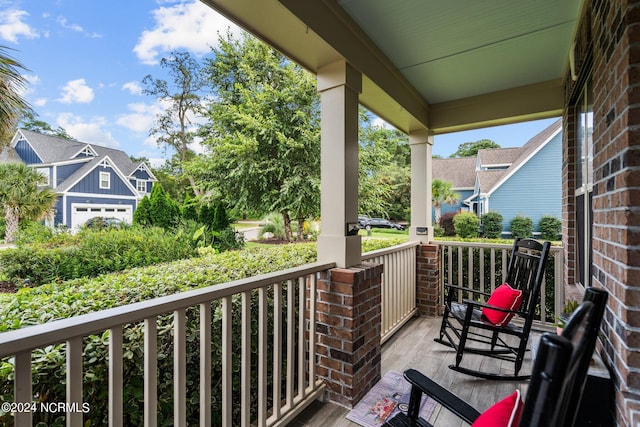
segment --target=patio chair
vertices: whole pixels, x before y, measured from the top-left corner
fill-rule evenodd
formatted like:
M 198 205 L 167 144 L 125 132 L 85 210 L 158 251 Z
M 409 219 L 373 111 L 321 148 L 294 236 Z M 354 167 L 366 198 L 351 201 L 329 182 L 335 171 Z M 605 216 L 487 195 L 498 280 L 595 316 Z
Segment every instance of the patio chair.
M 503 426 L 524 427 L 561 426 L 573 427 L 586 380 L 586 373 L 593 354 L 607 297 L 606 292 L 601 291 L 591 292 L 587 290 L 584 301 L 574 313 L 561 336 L 547 333 L 541 337 L 526 397 L 523 405 L 518 389 L 511 395 L 492 406 L 482 414 L 463 400 L 414 369 L 405 370 L 404 376 L 412 385 L 409 406 L 406 413 L 399 413 L 385 424 L 386 427 L 433 427 L 425 420 L 418 417 L 423 393 L 431 397 L 465 422 L 474 426 L 486 426 L 499 427 Z
M 491 294 L 445 283 L 445 307 L 439 335 L 434 341 L 456 349 L 455 364 L 448 366 L 453 370 L 466 374 L 487 379 L 506 380 L 527 380 L 531 375 L 519 375 L 526 353 L 532 324 L 535 316 L 550 246 L 549 242 L 542 243 L 533 239 L 523 239 L 515 238 L 508 265 L 506 282 L 495 289 Z M 474 353 L 515 363 L 513 373 L 480 372 L 460 365 L 466 353 Z M 456 303 L 454 296 L 458 292 L 467 292 L 474 296 Z M 488 299 L 486 303 L 478 300 L 481 295 Z M 514 316 L 519 321 L 511 321 Z

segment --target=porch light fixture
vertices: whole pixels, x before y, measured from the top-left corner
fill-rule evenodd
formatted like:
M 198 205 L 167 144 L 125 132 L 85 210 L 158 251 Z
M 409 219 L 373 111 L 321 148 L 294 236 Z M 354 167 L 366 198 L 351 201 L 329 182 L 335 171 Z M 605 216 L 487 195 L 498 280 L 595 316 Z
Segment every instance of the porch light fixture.
M 346 236 L 354 236 L 358 234 L 359 230 L 359 225 L 356 221 L 352 223 L 347 223 L 346 226 Z
M 416 235 L 427 235 L 428 233 L 428 227 L 416 227 Z

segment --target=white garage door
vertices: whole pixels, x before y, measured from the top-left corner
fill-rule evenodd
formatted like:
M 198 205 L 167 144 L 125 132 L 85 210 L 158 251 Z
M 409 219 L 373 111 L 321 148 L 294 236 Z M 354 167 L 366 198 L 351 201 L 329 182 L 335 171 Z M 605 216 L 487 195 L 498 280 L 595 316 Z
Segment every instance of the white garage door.
M 72 220 L 71 222 L 72 228 L 77 228 L 85 223 L 89 219 L 94 217 L 117 218 L 122 220 L 129 224 L 132 223 L 132 206 L 114 205 L 90 205 L 72 204 Z

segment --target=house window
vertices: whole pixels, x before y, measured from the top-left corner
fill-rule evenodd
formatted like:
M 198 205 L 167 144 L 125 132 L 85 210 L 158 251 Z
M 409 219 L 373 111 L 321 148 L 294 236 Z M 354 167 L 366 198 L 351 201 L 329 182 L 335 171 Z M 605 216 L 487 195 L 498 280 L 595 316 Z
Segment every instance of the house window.
M 50 172 L 48 168 L 36 168 L 36 171 L 43 176 L 43 179 L 40 185 L 47 186 L 51 185 L 50 184 Z
M 102 189 L 110 189 L 110 176 L 111 176 L 109 172 L 100 172 L 99 179 L 100 179 L 99 188 Z
M 591 78 L 589 77 L 583 87 L 575 105 L 575 144 L 576 178 L 575 182 L 576 244 L 575 262 L 576 268 L 576 281 L 583 286 L 591 286 L 592 244 L 591 240 L 593 221 L 592 204 L 593 196 L 593 95 Z
M 137 187 L 137 191 L 141 193 L 146 193 L 147 191 L 147 181 L 145 180 L 137 180 L 136 183 Z

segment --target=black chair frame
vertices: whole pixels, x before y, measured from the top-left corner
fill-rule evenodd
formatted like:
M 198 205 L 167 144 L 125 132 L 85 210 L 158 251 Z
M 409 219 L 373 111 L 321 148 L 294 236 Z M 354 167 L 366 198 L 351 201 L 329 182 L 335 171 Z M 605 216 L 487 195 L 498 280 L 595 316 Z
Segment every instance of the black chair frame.
M 454 285 L 445 284 L 444 312 L 439 335 L 434 341 L 456 349 L 455 364 L 448 366 L 453 370 L 469 375 L 487 379 L 519 381 L 530 378 L 529 374 L 519 375 L 528 347 L 528 341 L 540 296 L 546 263 L 549 256 L 550 242 L 542 243 L 534 239 L 522 239 L 516 238 L 514 242 L 508 265 L 508 269 L 505 281 L 512 287 L 523 292 L 522 304 L 518 310 L 509 310 L 493 306 L 478 300 L 482 297 L 487 300 L 491 294 Z M 513 373 L 502 373 L 483 372 L 460 366 L 465 353 L 478 354 L 515 363 Z M 485 307 L 514 315 L 519 321 L 512 321 L 502 326 L 496 326 L 483 317 L 481 309 Z M 468 293 L 474 296 L 459 302 L 455 301 L 454 296 L 458 292 Z
M 586 381 L 586 373 L 594 351 L 608 295 L 605 291 L 590 288 L 586 291 L 584 301 L 574 313 L 566 326 L 562 335 L 544 334 L 541 338 L 530 382 L 521 415 L 519 427 L 535 427 L 558 426 L 573 427 Z M 400 413 L 385 423 L 385 427 L 433 427 L 430 423 L 419 417 L 420 404 L 423 394 L 429 396 L 468 424 L 472 424 L 481 414 L 478 410 L 416 370 L 409 369 L 403 374 L 412 386 L 409 404 L 407 413 Z

